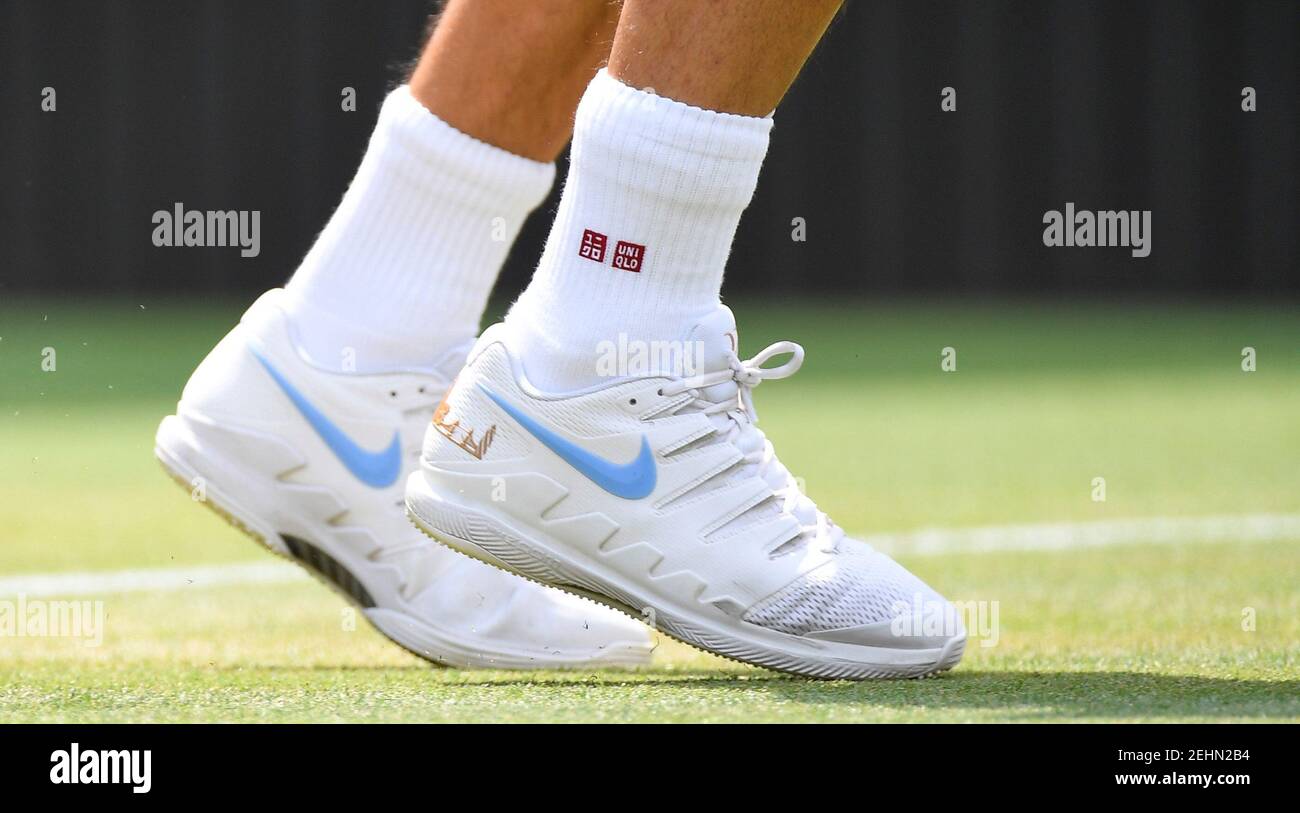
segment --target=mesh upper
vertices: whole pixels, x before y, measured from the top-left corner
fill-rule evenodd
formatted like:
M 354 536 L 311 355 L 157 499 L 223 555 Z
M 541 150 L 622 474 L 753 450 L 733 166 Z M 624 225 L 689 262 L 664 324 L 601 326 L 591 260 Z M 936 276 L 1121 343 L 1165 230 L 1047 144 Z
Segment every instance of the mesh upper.
M 834 559 L 810 572 L 755 605 L 745 615 L 745 621 L 770 629 L 795 635 L 867 625 L 889 620 L 908 613 L 918 602 L 943 601 L 938 595 L 922 581 L 888 557 L 855 540 L 844 539 Z

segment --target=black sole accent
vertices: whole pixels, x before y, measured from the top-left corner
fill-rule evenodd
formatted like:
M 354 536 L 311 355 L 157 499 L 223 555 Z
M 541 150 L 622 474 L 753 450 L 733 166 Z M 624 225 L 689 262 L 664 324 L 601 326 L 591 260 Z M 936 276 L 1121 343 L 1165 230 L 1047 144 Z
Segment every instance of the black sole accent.
M 317 547 L 297 537 L 281 534 L 281 537 L 294 559 L 335 586 L 355 601 L 363 608 L 371 608 L 376 606 L 376 602 L 362 583 L 336 560 Z

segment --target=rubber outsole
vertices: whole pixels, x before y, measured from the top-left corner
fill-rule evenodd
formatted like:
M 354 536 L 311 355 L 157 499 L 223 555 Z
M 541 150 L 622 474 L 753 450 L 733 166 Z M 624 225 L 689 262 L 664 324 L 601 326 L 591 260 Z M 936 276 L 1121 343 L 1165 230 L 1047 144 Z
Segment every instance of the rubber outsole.
M 958 664 L 964 652 L 966 636 L 955 637 L 945 645 L 940 654 L 932 663 L 913 665 L 875 665 L 842 661 L 813 662 L 803 657 L 754 646 L 751 642 L 716 632 L 707 632 L 661 611 L 656 613 L 653 627 L 692 648 L 743 664 L 754 665 L 800 676 L 827 680 L 914 679 L 929 677 L 950 670 Z M 412 504 L 408 493 L 407 516 L 416 527 L 432 539 L 463 555 L 542 585 L 552 587 L 615 610 L 644 623 L 646 617 L 627 602 L 599 591 L 578 586 L 556 574 L 553 566 L 521 552 L 495 555 L 475 542 L 434 527 L 423 519 Z

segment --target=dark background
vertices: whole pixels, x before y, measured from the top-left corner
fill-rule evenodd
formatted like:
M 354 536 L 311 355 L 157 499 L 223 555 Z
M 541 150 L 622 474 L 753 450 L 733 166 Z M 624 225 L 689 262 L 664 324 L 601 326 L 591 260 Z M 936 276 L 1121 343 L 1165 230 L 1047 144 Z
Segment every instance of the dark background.
M 856 0 L 842 14 L 779 112 L 758 195 L 737 235 L 726 291 L 865 294 L 1222 297 L 1300 296 L 1297 250 L 1297 91 L 1300 2 L 871 2 Z M 0 297 L 23 292 L 252 293 L 285 281 L 340 197 L 358 161 L 384 93 L 416 54 L 431 1 L 79 2 L 0 0 Z M 154 248 L 150 215 L 178 201 L 193 209 L 257 209 L 262 211 L 262 255 L 244 260 L 234 248 Z M 1152 256 L 1137 259 L 1121 248 L 1045 248 L 1042 215 L 1068 201 L 1083 209 L 1152 209 Z M 545 235 L 554 198 L 529 222 L 498 291 L 509 296 L 525 282 Z M 357 88 L 358 112 L 340 111 L 340 90 Z M 942 87 L 957 88 L 957 112 L 940 112 Z M 1241 111 L 1241 87 L 1256 87 L 1258 112 Z M 40 111 L 41 88 L 56 88 L 58 112 Z M 807 242 L 791 241 L 793 217 L 807 219 Z

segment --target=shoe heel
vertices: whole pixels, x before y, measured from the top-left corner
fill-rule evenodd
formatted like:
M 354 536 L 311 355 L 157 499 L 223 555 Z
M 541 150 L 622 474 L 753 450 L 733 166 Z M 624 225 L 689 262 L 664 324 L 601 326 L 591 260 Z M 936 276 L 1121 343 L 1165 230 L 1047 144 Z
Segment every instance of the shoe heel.
M 154 453 L 166 473 L 179 485 L 188 492 L 194 501 L 205 505 L 232 525 L 274 553 L 287 556 L 291 553 L 272 524 L 216 483 L 228 480 L 227 469 L 202 442 L 191 421 L 179 415 L 164 417 L 156 433 Z
M 416 471 L 407 479 L 406 504 L 408 517 L 421 531 L 435 540 L 465 555 L 523 577 L 549 585 L 567 584 L 568 580 L 541 558 L 528 552 L 530 548 L 518 535 L 495 520 L 469 508 L 451 503 L 430 487 L 422 472 Z

